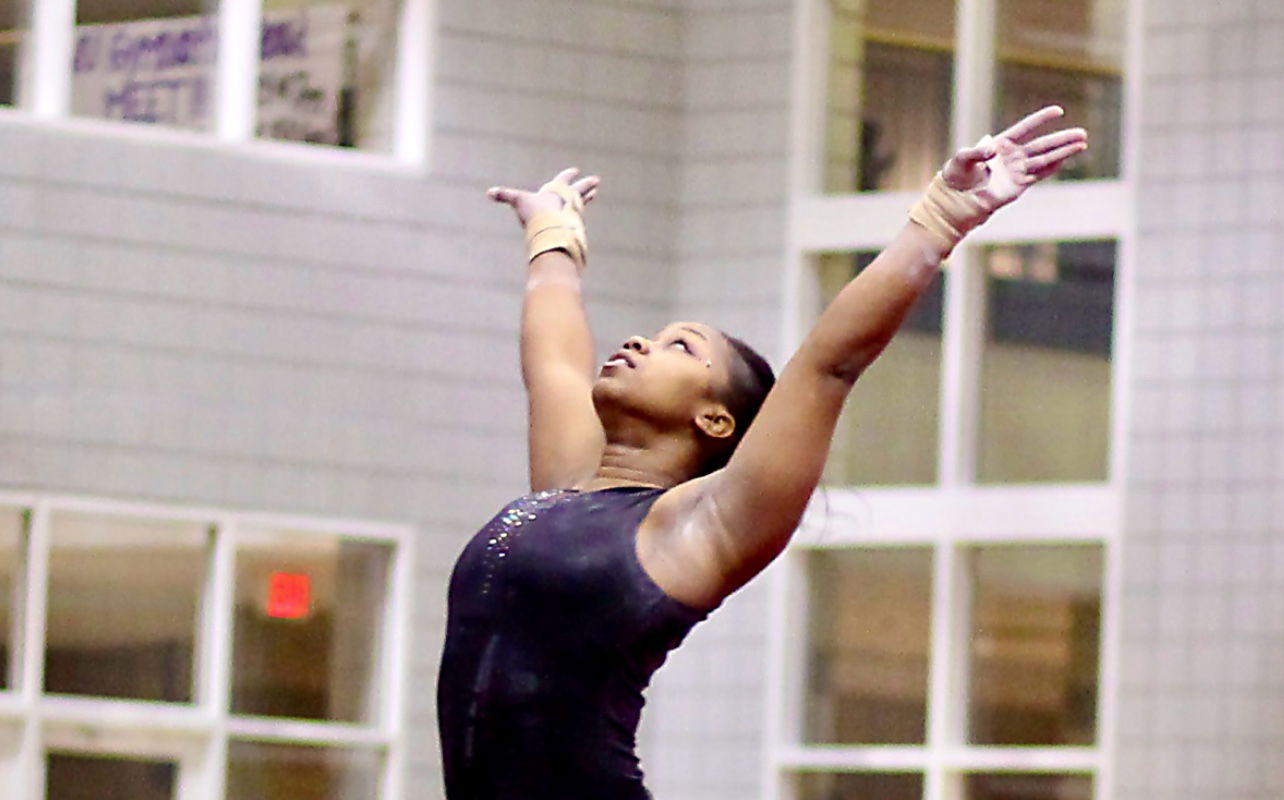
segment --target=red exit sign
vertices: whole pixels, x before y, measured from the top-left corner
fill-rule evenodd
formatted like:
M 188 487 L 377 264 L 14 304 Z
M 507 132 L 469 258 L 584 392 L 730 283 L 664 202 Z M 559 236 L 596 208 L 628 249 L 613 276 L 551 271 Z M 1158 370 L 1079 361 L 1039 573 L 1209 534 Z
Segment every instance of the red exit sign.
M 299 573 L 273 572 L 269 578 L 266 612 L 269 617 L 281 619 L 300 619 L 306 617 L 310 610 L 310 581 L 308 575 Z

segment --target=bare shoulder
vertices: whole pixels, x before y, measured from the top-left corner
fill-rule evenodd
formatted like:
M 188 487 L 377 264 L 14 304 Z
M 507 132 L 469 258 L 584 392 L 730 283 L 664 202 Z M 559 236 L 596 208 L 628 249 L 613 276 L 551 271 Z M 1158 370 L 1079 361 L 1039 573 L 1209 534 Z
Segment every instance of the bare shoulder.
M 639 527 L 637 537 L 637 555 L 645 571 L 666 594 L 687 605 L 698 608 L 714 608 L 728 595 L 724 559 L 719 556 L 715 537 L 711 535 L 712 521 L 711 498 L 721 475 L 720 471 L 681 484 L 668 490 L 656 501 Z

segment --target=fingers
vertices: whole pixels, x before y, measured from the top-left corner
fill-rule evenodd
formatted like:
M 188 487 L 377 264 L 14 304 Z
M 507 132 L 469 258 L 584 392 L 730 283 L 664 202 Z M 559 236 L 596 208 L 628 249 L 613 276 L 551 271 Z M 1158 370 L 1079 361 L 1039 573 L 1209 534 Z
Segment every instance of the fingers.
M 579 192 L 585 203 L 589 202 L 595 194 L 601 180 L 599 176 L 588 176 L 578 180 L 571 185 L 573 189 Z
M 997 151 L 993 137 L 985 136 L 975 146 L 963 148 L 956 153 L 954 157 L 961 167 L 986 161 L 994 157 Z
M 1082 128 L 1071 128 L 1044 135 L 1029 142 L 1024 146 L 1025 152 L 1030 155 L 1036 155 L 1047 152 L 1059 147 L 1078 142 L 1087 143 L 1087 132 Z
M 1064 115 L 1064 111 L 1060 106 L 1051 105 L 1034 112 L 1014 124 L 997 136 L 1006 138 L 1019 144 L 1024 144 L 1037 129 L 1048 122 Z
M 487 194 L 493 201 L 513 205 L 517 202 L 521 195 L 526 193 L 521 190 L 509 187 L 501 187 L 498 186 L 488 189 Z
M 575 167 L 568 167 L 560 172 L 553 178 L 553 182 L 558 182 L 570 184 L 574 181 L 579 174 L 579 169 Z
M 1035 175 L 1047 169 L 1056 167 L 1071 157 L 1085 150 L 1087 146 L 1085 141 L 1075 141 L 1048 151 L 1044 153 L 1027 158 L 1025 162 L 1025 170 L 1027 175 Z

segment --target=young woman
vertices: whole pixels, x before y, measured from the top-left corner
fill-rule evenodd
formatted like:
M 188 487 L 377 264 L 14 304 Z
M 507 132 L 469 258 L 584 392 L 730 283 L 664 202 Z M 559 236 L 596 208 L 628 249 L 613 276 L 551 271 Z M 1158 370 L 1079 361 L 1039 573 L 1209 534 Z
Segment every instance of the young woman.
M 775 383 L 765 362 L 744 344 L 703 323 L 675 322 L 650 338 L 635 335 L 597 370 L 580 292 L 585 246 L 580 212 L 597 190 L 598 180 L 567 169 L 537 193 L 496 187 L 489 196 L 514 208 L 527 233 L 529 272 L 521 330 L 522 370 L 528 393 L 531 494 L 512 502 L 470 541 L 455 567 L 449 590 L 449 617 L 438 691 L 438 708 L 448 798 L 456 800 L 643 800 L 647 797 L 633 743 L 650 675 L 693 626 L 776 557 L 788 543 L 820 476 L 841 406 L 859 375 L 880 354 L 943 259 L 966 233 L 1087 146 L 1082 128 L 1039 134 L 1062 110 L 1050 106 L 947 161 L 892 243 L 832 301 Z

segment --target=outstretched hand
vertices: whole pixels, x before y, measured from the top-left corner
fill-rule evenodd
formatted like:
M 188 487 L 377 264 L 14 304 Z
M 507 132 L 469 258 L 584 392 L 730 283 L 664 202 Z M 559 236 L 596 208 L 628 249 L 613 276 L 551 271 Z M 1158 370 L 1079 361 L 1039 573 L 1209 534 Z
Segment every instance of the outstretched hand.
M 492 200 L 510 205 L 516 213 L 520 224 L 524 226 L 536 214 L 547 211 L 556 211 L 563 208 L 564 202 L 561 196 L 552 192 L 527 191 L 508 187 L 496 187 L 489 188 L 487 194 Z M 555 182 L 566 183 L 579 193 L 585 204 L 593 200 L 601 180 L 598 176 L 590 176 L 579 178 L 579 170 L 573 167 L 565 169 L 552 179 Z
M 1061 107 L 1053 105 L 1036 111 L 996 135 L 984 137 L 977 145 L 959 150 L 942 168 L 941 176 L 950 188 L 968 192 L 990 212 L 1014 201 L 1032 185 L 1055 174 L 1068 159 L 1087 148 L 1087 134 L 1083 128 L 1069 128 L 1037 136 L 1039 129 L 1065 114 Z

